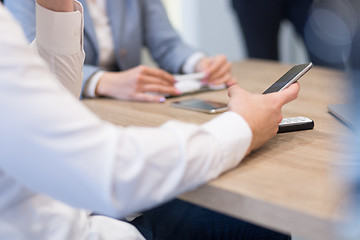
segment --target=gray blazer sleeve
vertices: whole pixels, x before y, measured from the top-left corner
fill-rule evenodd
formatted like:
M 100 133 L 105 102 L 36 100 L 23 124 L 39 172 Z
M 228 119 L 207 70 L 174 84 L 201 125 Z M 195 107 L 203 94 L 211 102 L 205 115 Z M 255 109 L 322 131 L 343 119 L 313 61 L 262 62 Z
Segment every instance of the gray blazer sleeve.
M 144 31 L 144 45 L 147 46 L 154 60 L 158 63 L 160 67 L 170 72 L 176 73 L 181 72 L 181 67 L 189 56 L 196 51 L 184 44 L 184 43 L 178 34 L 174 29 L 170 23 L 168 17 L 161 0 L 141 0 Z

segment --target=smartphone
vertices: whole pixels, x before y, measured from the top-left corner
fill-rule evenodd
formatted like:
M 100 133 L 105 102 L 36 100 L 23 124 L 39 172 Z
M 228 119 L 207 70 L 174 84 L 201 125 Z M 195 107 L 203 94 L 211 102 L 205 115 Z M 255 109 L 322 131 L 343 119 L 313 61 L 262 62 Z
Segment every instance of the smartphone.
M 299 64 L 301 65 L 296 65 L 293 67 L 287 72 L 278 80 L 266 90 L 262 93 L 265 94 L 280 91 L 288 87 L 292 84 L 299 80 L 304 74 L 310 70 L 313 64 L 310 62 L 311 63 Z
M 173 102 L 172 101 L 171 106 L 190 110 L 202 112 L 211 114 L 223 112 L 227 110 L 227 104 L 213 101 L 208 101 L 199 99 L 191 98 L 193 99 L 189 99 L 180 101 Z

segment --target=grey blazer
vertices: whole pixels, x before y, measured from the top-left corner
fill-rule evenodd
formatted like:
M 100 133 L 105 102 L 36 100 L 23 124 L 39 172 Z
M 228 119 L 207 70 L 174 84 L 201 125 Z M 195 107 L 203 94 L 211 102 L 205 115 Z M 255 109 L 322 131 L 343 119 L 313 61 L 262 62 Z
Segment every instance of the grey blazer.
M 117 70 L 125 70 L 136 66 L 140 64 L 141 50 L 143 46 L 147 47 L 153 58 L 157 62 L 161 68 L 173 73 L 179 73 L 183 64 L 189 56 L 196 51 L 185 45 L 171 25 L 169 21 L 161 0 L 107 0 L 107 11 L 111 26 L 114 44 Z M 84 10 L 84 23 L 85 27 L 84 40 L 84 47 L 86 55 L 84 69 L 84 84 L 95 73 L 100 70 L 98 66 L 99 50 L 94 26 L 86 4 L 86 0 L 78 0 L 83 4 Z M 5 0 L 5 5 L 15 16 L 22 26 L 29 41 L 33 40 L 36 34 L 35 21 L 35 0 Z

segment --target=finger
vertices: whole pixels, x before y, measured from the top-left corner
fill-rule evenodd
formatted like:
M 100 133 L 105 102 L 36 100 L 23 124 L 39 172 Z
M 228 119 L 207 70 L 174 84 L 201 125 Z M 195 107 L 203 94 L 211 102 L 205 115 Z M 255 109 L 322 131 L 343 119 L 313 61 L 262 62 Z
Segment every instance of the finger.
M 161 95 L 157 95 L 144 93 L 136 93 L 133 97 L 132 96 L 133 100 L 145 102 L 157 102 L 161 103 L 166 101 L 165 97 Z
M 173 83 L 169 83 L 169 82 L 162 78 L 155 77 L 147 75 L 141 75 L 138 82 L 140 85 L 145 84 L 154 84 L 168 86 L 172 86 L 174 85 L 174 81 Z
M 160 69 L 152 68 L 146 67 L 148 68 L 144 68 L 143 73 L 147 75 L 148 75 L 162 79 L 166 81 L 170 84 L 174 84 L 175 82 L 174 76 L 170 74 L 165 71 Z
M 176 95 L 180 95 L 181 93 L 181 91 L 174 87 L 170 87 L 161 85 L 151 84 L 147 84 L 142 87 L 141 92 L 153 92 L 165 94 Z
M 215 57 L 214 57 L 211 63 L 210 68 L 209 67 L 206 71 L 211 78 L 211 75 L 218 71 L 227 61 L 226 57 L 222 55 L 220 55 Z
M 239 85 L 235 84 L 233 85 L 230 87 L 229 86 L 228 92 L 228 96 L 231 97 L 235 95 L 236 94 L 240 94 L 238 93 L 245 90 L 241 89 Z
M 278 124 L 280 124 L 283 118 L 283 114 L 281 113 L 278 120 Z
M 203 72 L 207 73 L 206 71 L 209 67 L 210 69 L 210 62 L 209 58 L 202 58 L 204 59 L 200 60 L 201 61 L 197 64 L 196 69 L 197 72 Z
M 226 82 L 227 86 L 229 87 L 235 84 L 237 84 L 237 79 L 233 77 L 232 76 L 230 80 Z
M 225 75 L 230 74 L 230 72 L 232 65 L 230 62 L 226 62 L 218 69 L 219 70 L 210 75 L 209 79 L 208 81 L 210 82 L 215 81 L 220 78 L 221 78 Z
M 216 80 L 216 81 L 210 83 L 213 85 L 218 85 L 223 84 L 229 81 L 231 81 L 232 78 L 230 74 L 226 74 L 225 76 L 221 77 L 221 78 Z
M 279 92 L 276 93 L 274 93 L 278 95 L 279 100 L 279 104 L 282 106 L 296 99 L 298 95 L 300 88 L 300 87 L 299 83 L 294 83 L 287 88 Z

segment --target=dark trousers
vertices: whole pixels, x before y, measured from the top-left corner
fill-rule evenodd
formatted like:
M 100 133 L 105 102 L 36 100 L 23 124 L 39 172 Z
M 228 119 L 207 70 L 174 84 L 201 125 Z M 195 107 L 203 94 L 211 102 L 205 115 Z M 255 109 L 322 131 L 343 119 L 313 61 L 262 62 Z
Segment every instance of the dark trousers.
M 297 33 L 303 39 L 310 59 L 314 64 L 324 66 L 340 69 L 344 68 L 343 54 L 346 47 L 335 43 L 327 34 L 320 31 L 327 31 L 326 26 L 322 27 L 317 24 L 327 24 L 318 19 L 319 14 L 313 16 L 312 12 L 318 8 L 328 7 L 324 5 L 319 6 L 313 4 L 313 0 L 232 0 L 234 9 L 242 30 L 248 54 L 252 58 L 258 58 L 274 60 L 279 60 L 279 54 L 278 40 L 280 25 L 283 20 L 287 20 L 292 23 Z
M 173 200 L 173 201 L 143 213 L 143 215 L 130 222 L 143 234 L 146 239 L 151 240 L 185 240 L 189 239 L 210 240 L 222 240 L 220 239 L 233 240 L 288 240 L 292 238 L 290 236 L 275 232 L 237 219 L 223 215 L 213 211 L 179 200 Z

